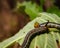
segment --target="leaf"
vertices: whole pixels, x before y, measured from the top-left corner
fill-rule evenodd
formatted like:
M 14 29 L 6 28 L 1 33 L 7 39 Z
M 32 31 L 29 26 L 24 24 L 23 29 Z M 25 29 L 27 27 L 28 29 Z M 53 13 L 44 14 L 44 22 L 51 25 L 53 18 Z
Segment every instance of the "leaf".
M 48 7 L 47 12 L 51 13 L 55 13 L 56 14 L 60 17 L 60 9 L 58 7 L 54 6 L 49 8 Z
M 32 20 L 37 17 L 39 11 L 39 7 L 35 4 L 37 3 L 33 3 L 33 5 L 31 2 L 27 2 L 29 3 L 26 3 L 26 7 L 25 12 L 29 15 L 31 20 Z M 42 10 L 41 8 L 40 11 Z
M 39 6 L 35 3 L 29 2 L 24 1 L 26 2 L 21 3 L 23 4 L 19 3 L 17 5 L 16 10 L 20 12 L 25 12 L 28 16 L 29 14 L 30 19 L 32 20 L 37 17 L 38 13 L 38 12 L 42 12 L 43 11 L 43 7 L 41 6 Z
M 60 19 L 57 15 L 43 12 L 44 13 L 39 13 L 37 18 L 36 18 L 32 21 L 30 22 L 22 29 L 14 36 L 2 42 L 0 42 L 0 48 L 5 48 L 10 45 L 14 42 L 16 41 L 21 45 L 23 41 L 25 36 L 30 30 L 34 29 L 34 24 L 36 21 L 40 23 L 40 24 L 47 21 L 48 20 L 52 22 L 55 22 L 60 23 Z M 60 33 L 58 32 L 50 31 L 50 33 L 48 34 L 43 34 L 35 37 L 32 41 L 30 45 L 30 48 L 37 48 L 35 47 L 42 48 L 58 48 L 56 41 L 56 39 L 58 39 L 60 43 Z

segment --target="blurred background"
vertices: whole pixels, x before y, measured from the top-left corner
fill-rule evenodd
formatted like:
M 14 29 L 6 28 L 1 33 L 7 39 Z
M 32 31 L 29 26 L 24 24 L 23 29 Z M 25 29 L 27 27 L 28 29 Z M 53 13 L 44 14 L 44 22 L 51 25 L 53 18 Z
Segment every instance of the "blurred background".
M 35 18 L 36 18 L 37 14 L 37 13 L 42 12 L 54 13 L 58 15 L 59 17 L 60 15 L 60 0 L 0 0 L 0 41 L 2 41 L 14 35 L 27 24 L 27 23 Z

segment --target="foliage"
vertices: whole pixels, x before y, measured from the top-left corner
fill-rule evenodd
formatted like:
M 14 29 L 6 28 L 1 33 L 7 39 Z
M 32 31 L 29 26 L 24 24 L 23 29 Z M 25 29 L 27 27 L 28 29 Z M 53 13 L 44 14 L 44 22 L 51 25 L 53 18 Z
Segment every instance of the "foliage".
M 26 4 L 25 12 L 29 15 L 31 20 L 32 20 L 38 16 L 36 15 L 40 12 L 43 12 L 43 10 L 42 6 L 35 5 L 37 4 L 35 3 L 31 4 L 33 3 L 29 2 L 27 3 Z M 42 0 L 42 2 L 43 2 L 43 1 Z
M 23 9 L 24 11 L 23 12 L 25 12 L 26 14 L 28 14 L 31 20 L 32 20 L 37 17 L 37 15 L 39 12 L 42 12 L 43 10 L 42 6 L 38 6 L 36 3 L 32 3 L 32 2 L 23 2 L 21 5 L 20 3 L 17 4 L 17 10 L 20 11 Z M 23 9 L 23 8 L 25 8 Z M 23 7 L 24 6 L 24 7 Z M 21 8 L 22 8 L 22 9 Z M 25 9 L 25 10 L 24 9 Z
M 40 24 L 47 21 L 48 19 L 51 23 L 52 22 L 60 23 L 60 16 L 59 18 L 56 14 L 44 13 L 39 13 L 37 17 L 38 18 L 36 18 L 30 22 L 22 29 L 14 36 L 0 43 L 0 48 L 5 48 L 10 45 L 14 42 L 16 41 L 17 42 L 21 44 L 19 45 L 21 45 L 23 41 L 25 36 L 30 30 L 34 29 L 34 24 L 36 21 L 40 23 Z M 30 48 L 35 48 L 37 46 L 40 48 L 59 48 L 57 46 L 56 39 L 59 40 L 60 43 L 60 35 L 59 31 L 55 30 L 50 30 L 50 33 L 46 34 L 43 34 L 39 36 L 36 36 L 31 43 Z
M 34 19 L 37 15 L 38 12 L 43 12 L 45 10 L 43 8 L 44 0 L 40 0 L 40 2 L 41 2 L 39 6 L 35 3 L 31 4 L 33 3 L 29 2 L 27 3 L 26 1 L 26 7 L 25 12 L 29 15 L 31 19 Z M 56 5 L 52 5 L 54 6 L 48 8 L 46 11 L 46 12 L 50 13 L 54 13 L 58 15 L 59 17 L 60 15 L 60 10 Z M 51 1 L 54 3 L 54 0 Z M 32 18 L 32 16 L 33 16 L 33 17 Z
M 46 22 L 48 19 L 50 22 L 56 22 L 56 23 L 60 23 L 60 17 L 59 16 L 60 16 L 60 10 L 56 6 L 47 9 L 47 12 L 49 12 L 49 13 L 45 13 L 45 12 L 43 12 L 43 7 L 42 7 L 44 0 L 41 0 L 41 5 L 39 6 L 36 3 L 31 3 L 31 2 L 25 2 L 21 4 L 19 3 L 18 2 L 17 9 L 18 9 L 18 11 L 24 12 L 29 15 L 29 16 L 32 21 L 27 24 L 26 26 L 22 29 L 15 35 L 14 36 L 2 42 L 0 42 L 0 48 L 5 48 L 13 43 L 16 41 L 17 42 L 20 43 L 20 46 L 22 43 L 24 39 L 24 38 L 28 31 L 29 32 L 30 30 L 34 29 L 34 24 L 36 21 L 40 23 Z M 49 34 L 43 34 L 39 36 L 37 36 L 32 41 L 30 45 L 30 48 L 35 48 L 37 45 L 39 48 L 58 48 L 57 43 L 56 43 L 56 40 L 59 40 L 59 43 L 60 43 L 60 34 L 59 31 L 58 31 L 56 29 L 55 30 L 50 30 L 50 33 Z M 50 13 L 52 13 L 51 15 Z M 54 12 L 55 14 L 53 14 Z M 21 9 L 23 9 L 21 10 Z M 56 15 L 56 14 L 58 14 Z M 42 13 L 41 13 L 42 12 Z M 58 16 L 57 16 L 58 15 Z M 56 32 L 55 32 L 56 31 Z
M 59 17 L 60 15 L 60 9 L 58 7 L 54 6 L 52 7 L 47 9 L 47 12 L 52 13 L 54 13 L 58 15 Z
M 40 0 L 41 4 L 40 2 L 40 5 L 35 4 L 37 3 L 32 3 L 31 1 L 27 2 L 23 2 L 21 5 L 19 2 L 17 8 L 20 8 L 17 10 L 21 10 L 21 7 L 24 6 L 26 7 L 22 7 L 25 9 L 24 12 L 29 15 L 30 19 L 32 20 L 38 16 L 36 15 L 40 12 L 44 12 L 43 6 L 44 2 L 44 0 Z M 46 12 L 50 13 L 54 13 L 58 15 L 59 17 L 60 15 L 60 10 L 56 5 L 52 5 L 54 6 L 48 8 L 46 11 Z M 54 0 L 51 1 L 54 2 Z

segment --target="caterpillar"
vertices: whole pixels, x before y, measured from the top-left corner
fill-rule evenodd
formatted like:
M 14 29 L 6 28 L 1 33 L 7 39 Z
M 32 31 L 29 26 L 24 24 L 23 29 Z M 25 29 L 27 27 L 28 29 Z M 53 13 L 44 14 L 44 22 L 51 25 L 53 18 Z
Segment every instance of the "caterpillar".
M 48 31 L 48 28 L 55 28 L 59 30 L 60 28 L 60 24 L 53 22 L 44 22 L 46 23 L 38 24 L 40 23 L 35 23 L 34 27 L 36 28 L 28 32 L 26 36 L 25 37 L 25 38 L 21 46 L 21 48 L 29 48 L 29 46 L 32 40 L 36 35 L 40 35 L 46 33 L 48 33 L 49 29 Z

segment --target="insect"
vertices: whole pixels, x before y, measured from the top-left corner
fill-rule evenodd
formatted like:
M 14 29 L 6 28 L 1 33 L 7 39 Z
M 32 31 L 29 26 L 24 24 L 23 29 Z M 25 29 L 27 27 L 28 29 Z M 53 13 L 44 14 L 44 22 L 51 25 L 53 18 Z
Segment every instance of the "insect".
M 45 26 L 45 24 L 47 28 L 53 28 L 60 29 L 60 24 L 53 22 L 46 22 L 39 25 L 40 26 Z M 46 23 L 47 23 L 47 24 L 46 25 Z
M 51 22 L 47 21 L 49 22 L 45 22 L 41 24 L 40 24 L 37 22 L 35 22 L 34 27 L 37 28 L 43 26 L 41 27 L 46 26 L 48 28 L 53 28 L 60 29 L 60 24 L 53 22 Z
M 21 47 L 24 48 L 29 48 L 30 43 L 35 36 L 38 35 L 43 34 L 47 32 L 48 28 L 46 28 L 45 26 L 43 27 L 36 28 L 27 33 L 27 35 L 26 35 L 22 45 Z
M 52 22 L 47 22 L 40 24 L 36 22 L 34 26 L 36 28 L 27 33 L 27 35 L 26 35 L 24 40 L 21 46 L 21 48 L 29 48 L 29 46 L 32 40 L 36 35 L 40 35 L 46 33 L 50 32 L 49 31 L 48 28 L 55 28 L 60 29 L 60 24 Z M 37 23 L 37 24 L 36 25 L 36 23 Z

